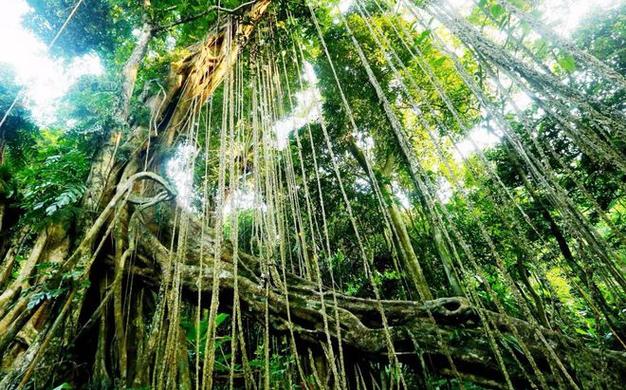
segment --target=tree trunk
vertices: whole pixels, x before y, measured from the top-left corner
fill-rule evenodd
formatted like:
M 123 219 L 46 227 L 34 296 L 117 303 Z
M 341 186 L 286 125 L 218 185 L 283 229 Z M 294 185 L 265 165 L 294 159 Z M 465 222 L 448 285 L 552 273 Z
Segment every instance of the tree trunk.
M 518 255 L 517 263 L 516 264 L 520 278 L 524 286 L 532 298 L 533 304 L 528 306 L 533 307 L 534 305 L 536 312 L 536 317 L 540 324 L 545 327 L 549 327 L 549 323 L 544 306 L 543 301 L 534 288 L 531 283 L 528 276 L 529 272 L 524 265 L 521 257 Z M 521 287 L 519 291 L 523 291 Z
M 457 277 L 454 272 L 454 266 L 449 246 L 448 246 L 443 238 L 440 227 L 438 227 L 434 220 L 432 225 L 434 244 L 439 255 L 445 274 L 450 286 L 451 292 L 456 296 L 465 296 Z
M 432 365 L 432 370 L 446 376 L 454 376 L 453 369 L 448 365 L 446 355 L 451 356 L 460 375 L 493 388 L 504 386 L 504 379 L 491 349 L 477 309 L 462 298 L 441 298 L 420 303 L 407 301 L 386 301 L 382 303 L 390 326 L 389 330 L 398 355 L 410 368 L 421 371 L 418 353 L 423 354 Z M 540 332 L 558 353 L 570 373 L 582 384 L 591 381 L 594 374 L 587 365 L 608 364 L 607 379 L 614 387 L 626 380 L 626 353 L 609 351 L 604 353 L 607 359 L 604 363 L 593 358 L 594 354 L 600 353 L 558 333 L 542 327 L 535 327 L 524 321 L 483 310 L 482 314 L 503 336 L 501 342 L 512 337 L 513 327 L 523 339 L 550 383 L 556 386 L 558 379 L 549 373 L 549 357 L 546 348 L 537 337 Z M 299 340 L 315 344 L 325 337 L 321 296 L 315 283 L 287 273 L 287 298 L 279 281 L 272 280 L 268 298 L 270 302 L 270 325 L 276 333 L 286 333 L 290 325 Z M 374 301 L 337 294 L 337 305 L 333 304 L 330 290 L 324 290 L 327 316 L 339 315 L 343 347 L 362 356 L 384 360 L 387 353 L 384 329 Z M 265 289 L 260 271 L 264 260 L 240 252 L 240 273 L 233 274 L 232 249 L 227 246 L 222 256 L 219 275 L 221 289 L 232 290 L 236 277 L 245 314 L 253 318 L 262 319 L 265 308 Z M 153 263 L 136 264 L 128 270 L 149 286 L 159 286 L 163 268 L 168 268 L 169 251 L 144 224 L 137 224 L 138 249 L 144 259 L 154 259 L 161 273 Z M 206 294 L 210 294 L 213 274 L 211 262 L 205 260 L 200 268 L 200 253 L 211 253 L 212 240 L 208 237 L 203 243 L 197 239 L 190 243 L 188 255 L 181 269 L 183 289 L 194 294 L 183 295 L 190 299 L 196 297 L 199 275 Z M 529 386 L 525 372 L 532 369 L 528 366 L 519 366 L 520 356 L 505 356 L 508 372 L 514 383 L 522 387 Z M 414 340 L 418 341 L 420 349 L 416 354 Z M 199 233 L 201 226 L 196 225 L 191 230 Z M 337 336 L 333 327 L 330 331 L 335 341 Z M 287 310 L 290 314 L 291 324 L 287 321 Z M 201 234 L 191 234 L 198 238 Z
M 3 231 L 3 226 L 6 208 L 6 204 L 4 200 L 0 198 L 0 235 Z M 2 194 L 0 191 L 0 196 L 2 196 Z M 0 162 L 0 166 L 2 165 Z M 0 189 L 1 191 L 1 186 Z
M 371 180 L 376 180 L 380 183 L 379 178 L 372 178 L 371 175 L 379 175 L 386 182 L 380 187 L 387 211 L 390 217 L 390 221 L 393 231 L 390 233 L 397 237 L 406 269 L 409 273 L 410 279 L 419 295 L 422 300 L 429 300 L 433 298 L 422 268 L 411 242 L 411 239 L 402 215 L 394 199 L 393 192 L 391 185 L 387 183 L 392 172 L 394 164 L 394 159 L 392 155 L 389 155 L 384 167 L 381 171 L 376 170 L 368 164 L 365 156 L 356 144 L 353 139 L 348 139 L 348 149 Z M 375 183 L 371 183 L 373 187 Z

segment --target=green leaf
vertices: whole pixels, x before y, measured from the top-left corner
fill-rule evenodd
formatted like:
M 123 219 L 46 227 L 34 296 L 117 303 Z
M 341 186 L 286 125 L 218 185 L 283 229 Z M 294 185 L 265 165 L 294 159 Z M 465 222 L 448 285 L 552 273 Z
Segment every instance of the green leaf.
M 57 204 L 53 204 L 45 209 L 46 215 L 50 216 L 54 214 L 57 210 L 58 208 Z
M 46 299 L 46 294 L 41 292 L 38 292 L 33 295 L 31 299 L 28 303 L 27 305 L 27 309 L 29 310 L 34 308 Z
M 65 382 L 60 385 L 54 388 L 53 390 L 69 390 L 73 389 L 73 386 L 70 384 L 66 382 Z
M 589 336 L 589 333 L 585 330 L 579 328 L 575 328 L 575 332 L 581 335 L 588 336 Z
M 442 66 L 445 63 L 446 59 L 445 57 L 440 57 L 438 58 L 432 62 L 432 65 L 435 69 Z
M 430 30 L 425 30 L 417 37 L 416 41 L 417 45 L 421 45 L 430 35 Z
M 570 73 L 574 72 L 576 70 L 577 66 L 576 67 L 576 62 L 572 55 L 567 54 L 558 58 L 557 61 L 559 65 L 565 72 Z
M 218 315 L 216 317 L 215 324 L 216 322 L 216 327 L 218 327 L 223 323 L 229 318 L 229 314 L 225 313 L 218 313 Z
M 505 13 L 505 9 L 500 5 L 498 4 L 496 4 L 490 7 L 490 11 L 494 18 L 498 19 L 501 16 Z

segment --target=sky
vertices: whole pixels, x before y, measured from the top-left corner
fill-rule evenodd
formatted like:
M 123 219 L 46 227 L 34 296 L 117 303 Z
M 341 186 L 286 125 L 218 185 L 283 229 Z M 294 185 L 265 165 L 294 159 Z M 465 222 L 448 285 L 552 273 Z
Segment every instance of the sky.
M 66 94 L 69 89 L 82 75 L 91 74 L 100 74 L 104 71 L 97 55 L 91 54 L 75 58 L 66 63 L 60 60 L 51 57 L 47 48 L 47 44 L 43 42 L 31 32 L 23 27 L 22 22 L 23 17 L 29 12 L 30 8 L 24 0 L 0 0 L 0 67 L 9 67 L 16 73 L 16 83 L 24 88 L 25 103 L 30 109 L 36 122 L 43 126 L 52 124 L 56 119 L 56 113 L 60 99 Z
M 607 10 L 624 2 L 621 0 L 544 0 L 543 4 L 541 7 L 544 17 L 544 21 L 559 27 L 556 30 L 562 35 L 567 36 L 571 34 L 578 26 L 584 17 L 595 11 Z M 478 0 L 447 0 L 452 6 L 464 14 Z M 341 0 L 344 2 L 352 0 Z
M 278 147 L 282 149 L 287 146 L 290 133 L 295 130 L 299 129 L 308 123 L 316 122 L 321 118 L 322 102 L 322 97 L 320 91 L 316 85 L 318 80 L 315 74 L 313 67 L 309 62 L 304 62 L 302 79 L 308 86 L 303 90 L 296 93 L 293 111 L 285 118 L 277 122 L 274 127 L 276 134 Z
M 66 94 L 69 89 L 83 74 L 100 74 L 104 71 L 100 61 L 95 53 L 75 58 L 65 62 L 51 57 L 45 43 L 40 40 L 31 32 L 23 27 L 22 20 L 30 9 L 25 0 L 0 0 L 0 67 L 8 66 L 16 72 L 16 83 L 24 88 L 25 102 L 32 112 L 36 122 L 41 125 L 50 125 L 57 119 L 55 115 L 61 98 Z M 568 35 L 576 28 L 583 17 L 596 10 L 606 10 L 622 3 L 626 0 L 550 0 L 545 2 L 545 13 L 549 22 L 556 24 L 560 33 Z M 309 89 L 299 93 L 296 97 L 297 106 L 291 116 L 278 123 L 276 128 L 280 144 L 284 143 L 292 130 L 305 123 L 317 120 L 320 115 L 317 108 L 319 93 L 315 90 Z M 475 0 L 449 0 L 450 4 L 462 12 Z M 488 139 L 479 133 L 473 136 L 479 145 L 487 145 L 498 141 L 492 137 Z M 345 13 L 350 7 L 354 0 L 340 0 L 339 9 Z M 308 78 L 314 77 L 312 70 L 307 68 Z M 469 143 L 465 143 L 462 148 L 469 148 Z

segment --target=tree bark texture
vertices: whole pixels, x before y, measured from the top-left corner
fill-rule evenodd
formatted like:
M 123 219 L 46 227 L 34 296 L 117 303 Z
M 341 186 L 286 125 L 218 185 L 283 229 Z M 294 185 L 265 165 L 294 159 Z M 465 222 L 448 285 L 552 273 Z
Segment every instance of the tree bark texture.
M 498 342 L 505 343 L 515 340 L 513 327 L 529 348 L 535 360 L 551 385 L 557 386 L 558 381 L 549 371 L 549 353 L 537 336 L 540 332 L 559 356 L 573 377 L 582 384 L 591 383 L 596 370 L 604 370 L 608 387 L 616 387 L 626 379 L 626 352 L 591 350 L 578 341 L 546 328 L 532 325 L 524 321 L 474 307 L 465 298 L 451 297 L 422 302 L 404 301 L 382 301 L 395 349 L 401 360 L 413 369 L 421 371 L 419 354 L 430 364 L 429 369 L 446 376 L 455 376 L 447 361 L 447 355 L 452 358 L 460 376 L 490 387 L 505 387 L 505 383 L 483 327 L 478 310 L 501 335 Z M 327 289 L 321 295 L 316 284 L 288 273 L 285 280 L 271 279 L 269 292 L 270 324 L 274 332 L 285 333 L 290 329 L 286 316 L 289 310 L 292 328 L 300 341 L 317 344 L 326 337 L 322 319 L 325 314 L 332 319 L 339 315 L 341 338 L 345 347 L 359 355 L 384 361 L 387 356 L 384 330 L 375 301 L 337 294 L 337 306 L 333 304 L 332 292 Z M 261 320 L 265 309 L 265 282 L 261 270 L 263 262 L 272 261 L 241 253 L 238 258 L 240 271 L 234 276 L 232 250 L 226 246 L 221 259 L 220 286 L 226 290 L 232 290 L 236 277 L 245 315 Z M 144 225 L 137 225 L 138 249 L 142 259 L 151 259 L 155 262 L 137 263 L 128 270 L 149 285 L 158 286 L 162 275 L 168 273 L 169 249 Z M 205 261 L 200 268 L 200 253 L 212 253 L 212 240 L 208 237 L 203 243 L 197 239 L 190 243 L 185 263 L 182 267 L 182 284 L 189 300 L 197 299 L 198 279 L 202 279 L 203 293 L 209 294 L 213 276 L 212 263 Z M 500 346 L 505 358 L 507 370 L 514 384 L 523 387 L 529 386 L 527 375 L 532 375 L 532 370 L 523 355 L 507 356 L 506 347 Z M 196 224 L 190 237 L 200 237 L 200 225 Z M 332 326 L 330 331 L 335 343 L 338 335 Z M 603 354 L 603 362 L 593 356 Z M 322 311 L 322 298 L 327 312 Z M 286 282 L 288 297 L 284 294 Z M 602 364 L 608 364 L 605 371 Z

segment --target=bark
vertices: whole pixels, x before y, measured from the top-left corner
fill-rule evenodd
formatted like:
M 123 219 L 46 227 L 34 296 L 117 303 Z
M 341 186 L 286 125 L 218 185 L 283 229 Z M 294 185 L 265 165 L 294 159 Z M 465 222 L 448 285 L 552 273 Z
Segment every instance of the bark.
M 371 180 L 371 174 L 380 175 L 385 182 L 380 187 L 393 229 L 392 233 L 397 237 L 406 269 L 410 275 L 410 279 L 419 295 L 422 300 L 429 300 L 433 298 L 422 268 L 414 249 L 403 216 L 396 203 L 393 196 L 393 191 L 388 181 L 393 169 L 393 157 L 390 155 L 382 171 L 376 171 L 369 173 L 375 169 L 370 167 L 363 152 L 359 148 L 351 138 L 348 142 L 348 149 Z
M 388 209 L 394 229 L 397 233 L 398 238 L 406 260 L 405 261 L 410 272 L 415 285 L 420 297 L 425 300 L 429 300 L 433 298 L 417 256 L 413 248 L 413 246 L 401 213 L 398 207 L 393 200 L 390 199 Z M 391 194 L 391 188 L 385 188 L 385 193 L 392 195 Z
M 7 313 L 13 302 L 19 296 L 20 292 L 25 290 L 31 286 L 37 284 L 37 280 L 34 276 L 35 267 L 43 262 L 53 265 L 61 263 L 64 259 L 67 253 L 69 245 L 69 241 L 64 229 L 58 225 L 50 225 L 40 233 L 28 257 L 21 265 L 17 276 L 4 290 L 0 296 L 0 335 L 2 331 L 21 311 L 11 310 L 8 315 Z M 17 304 L 13 309 L 17 306 L 21 307 L 24 303 Z M 6 259 L 13 261 L 13 259 Z
M 4 232 L 3 231 L 3 225 L 5 214 L 6 209 L 6 205 L 5 201 L 0 198 L 0 233 Z M 1 191 L 0 193 L 0 197 L 2 195 Z M 0 186 L 0 190 L 2 189 Z M 1 166 L 1 161 L 0 164 Z
M 17 256 L 21 253 L 25 243 L 29 235 L 30 230 L 27 226 L 14 233 L 12 238 L 7 237 L 6 240 L 8 243 L 8 249 L 4 255 L 0 269 L 0 290 L 4 292 L 5 285 L 9 282 Z M 0 237 L 0 238 L 5 239 L 5 237 Z
M 463 298 L 452 297 L 422 302 L 400 301 L 384 301 L 382 305 L 389 322 L 391 335 L 398 357 L 411 368 L 420 371 L 419 355 L 430 364 L 430 369 L 442 375 L 452 377 L 456 375 L 447 362 L 447 355 L 451 356 L 460 375 L 478 383 L 493 387 L 504 387 L 505 383 L 476 309 Z M 513 338 L 513 326 L 528 347 L 537 363 L 551 385 L 556 385 L 559 379 L 550 373 L 548 352 L 537 336 L 540 332 L 559 354 L 560 359 L 573 377 L 582 384 L 591 383 L 595 372 L 602 369 L 602 364 L 607 364 L 606 379 L 610 387 L 626 381 L 626 353 L 613 351 L 596 351 L 558 333 L 542 327 L 535 327 L 524 321 L 488 311 L 482 310 L 483 317 L 502 334 L 501 343 Z M 287 273 L 288 294 L 287 298 L 279 281 L 270 280 L 269 294 L 270 326 L 275 333 L 286 333 L 289 328 L 287 313 L 289 309 L 291 321 L 290 325 L 299 341 L 316 344 L 325 337 L 321 296 L 316 284 Z M 363 357 L 384 360 L 387 353 L 384 331 L 375 301 L 337 294 L 337 306 L 333 302 L 330 290 L 323 291 L 327 315 L 340 317 L 341 333 L 344 347 Z M 242 312 L 251 318 L 262 319 L 265 308 L 265 287 L 261 272 L 262 260 L 246 254 L 239 255 L 239 274 L 233 275 L 232 249 L 227 246 L 223 253 L 219 285 L 226 290 L 232 289 L 236 277 L 243 307 Z M 138 225 L 138 249 L 145 259 L 154 259 L 156 264 L 138 263 L 127 270 L 151 286 L 158 287 L 163 274 L 168 274 L 170 252 L 145 225 Z M 200 249 L 204 245 L 203 253 L 208 253 L 213 243 L 209 238 L 202 242 L 197 239 L 190 243 L 188 255 L 181 274 L 183 289 L 189 293 L 186 297 L 195 303 L 199 276 L 205 293 L 209 294 L 213 275 L 212 264 L 206 261 L 199 267 Z M 528 386 L 527 375 L 531 371 L 524 356 L 504 356 L 509 374 L 515 384 L 521 387 Z M 593 356 L 602 353 L 606 360 L 601 362 Z M 334 328 L 329 329 L 335 343 L 337 336 Z M 415 339 L 420 349 L 416 352 Z
M 146 53 L 150 42 L 154 34 L 154 28 L 149 22 L 145 22 L 138 37 L 136 45 L 125 65 L 122 72 L 123 80 L 121 103 L 121 108 L 120 113 L 122 118 L 128 118 L 131 99 L 135 88 L 139 68 Z
M 95 214 L 101 207 L 102 203 L 106 201 L 107 194 L 111 192 L 117 179 L 116 172 L 121 171 L 122 167 L 115 161 L 121 140 L 123 129 L 119 128 L 109 132 L 106 140 L 97 152 L 87 183 L 88 190 L 82 204 L 86 210 Z M 154 28 L 148 23 L 144 23 L 142 31 L 132 52 L 122 69 L 123 82 L 120 101 L 117 114 L 122 123 L 128 123 L 131 98 L 135 87 L 138 71 L 147 51 L 148 46 L 154 33 Z M 88 218 L 83 225 L 88 226 L 92 218 Z
M 88 211 L 100 210 L 112 196 L 122 174 L 130 176 L 144 165 L 140 163 L 150 144 L 163 150 L 172 146 L 176 138 L 187 123 L 187 118 L 195 116 L 206 101 L 214 92 L 235 63 L 240 52 L 252 34 L 256 25 L 262 18 L 271 2 L 270 0 L 260 0 L 253 4 L 244 17 L 245 23 L 232 19 L 226 27 L 216 34 L 211 34 L 203 41 L 189 48 L 189 54 L 181 60 L 171 64 L 167 93 L 164 98 L 154 97 L 149 100 L 153 113 L 155 128 L 146 129 L 136 126 L 124 141 L 120 133 L 112 133 L 98 154 L 90 175 L 84 206 Z M 129 95 L 134 89 L 138 69 L 143 58 L 155 29 L 146 23 L 139 41 L 123 70 L 126 76 L 123 89 L 122 119 L 127 122 L 130 99 Z M 115 160 L 118 149 L 133 150 L 131 157 L 123 161 Z M 160 156 L 150 156 L 156 165 L 161 162 Z M 226 31 L 231 31 L 234 39 L 226 39 Z M 88 219 L 83 224 L 88 227 L 92 219 Z
M 44 231 L 37 239 L 28 257 L 24 263 L 20 268 L 20 270 L 15 280 L 3 292 L 0 296 L 0 317 L 2 317 L 6 309 L 12 301 L 15 296 L 24 288 L 28 285 L 28 279 L 39 261 L 40 256 L 43 252 L 48 239 L 47 231 Z
M 455 273 L 453 260 L 451 255 L 449 246 L 445 242 L 440 228 L 435 224 L 432 225 L 434 244 L 439 254 L 446 277 L 450 285 L 450 288 L 453 294 L 457 296 L 463 296 L 464 294 L 463 290 Z
M 128 212 L 127 208 L 123 208 L 118 213 L 118 219 L 115 229 L 115 256 L 114 279 L 112 288 L 113 290 L 113 298 L 115 333 L 118 361 L 118 367 L 120 375 L 120 382 L 125 386 L 127 381 L 127 347 L 126 349 L 127 336 L 125 330 L 125 325 L 123 309 L 124 300 L 122 286 L 123 272 L 127 260 L 132 254 L 132 250 L 126 249 L 128 244 L 127 239 L 127 234 Z
M 97 344 L 92 373 L 93 371 L 93 378 L 92 382 L 96 388 L 106 389 L 112 384 L 107 369 L 106 361 L 107 351 L 107 323 L 104 317 L 102 316 L 99 322 Z M 103 279 L 100 284 L 99 291 L 100 289 L 100 295 L 103 299 L 106 288 L 106 281 Z
M 189 362 L 187 346 L 187 339 L 186 341 L 184 330 L 180 329 L 179 332 L 180 338 L 179 336 L 178 355 L 178 376 L 179 376 L 177 385 L 179 390 L 192 390 L 191 372 Z

